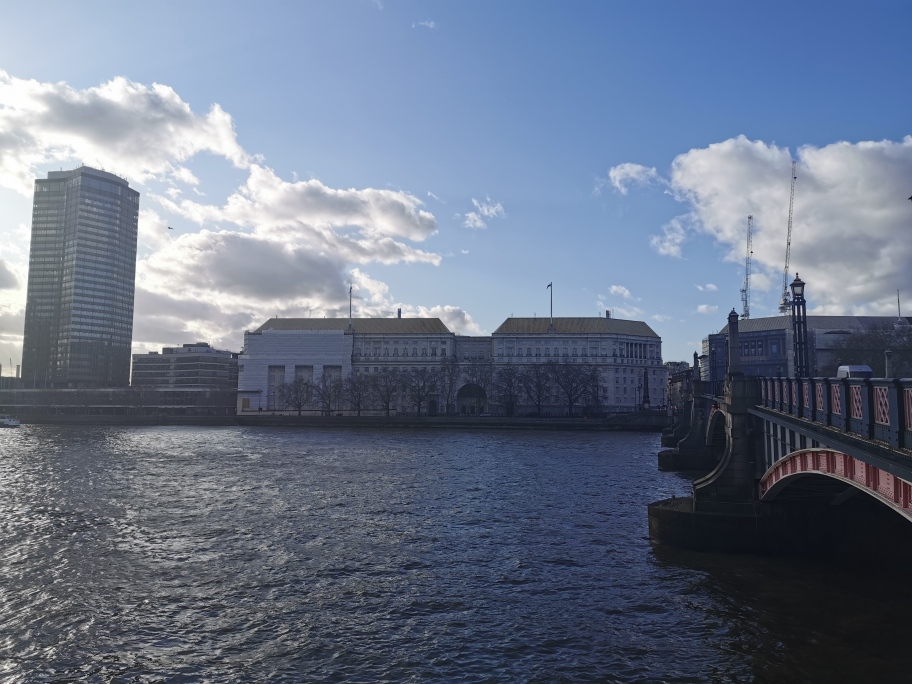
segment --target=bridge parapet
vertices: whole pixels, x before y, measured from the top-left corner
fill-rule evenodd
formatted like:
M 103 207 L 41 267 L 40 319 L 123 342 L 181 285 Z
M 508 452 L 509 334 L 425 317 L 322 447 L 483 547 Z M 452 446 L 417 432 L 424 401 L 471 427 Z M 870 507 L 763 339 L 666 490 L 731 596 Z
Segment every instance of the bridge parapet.
M 912 379 L 804 378 L 773 378 L 759 377 L 759 405 L 799 418 L 884 443 L 894 448 L 912 450 Z

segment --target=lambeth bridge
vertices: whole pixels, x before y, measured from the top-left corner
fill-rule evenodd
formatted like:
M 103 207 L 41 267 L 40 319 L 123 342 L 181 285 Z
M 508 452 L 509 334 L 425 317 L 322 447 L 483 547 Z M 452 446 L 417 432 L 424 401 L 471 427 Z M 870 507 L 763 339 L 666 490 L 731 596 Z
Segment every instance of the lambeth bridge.
M 693 498 L 662 501 L 649 506 L 650 532 L 655 540 L 698 549 L 769 552 L 840 551 L 912 556 L 912 379 L 808 378 L 768 378 L 742 375 L 734 362 L 721 388 L 695 380 L 682 420 L 662 440 L 670 449 L 659 454 L 660 468 L 711 471 L 693 482 Z M 694 377 L 699 377 L 696 358 Z

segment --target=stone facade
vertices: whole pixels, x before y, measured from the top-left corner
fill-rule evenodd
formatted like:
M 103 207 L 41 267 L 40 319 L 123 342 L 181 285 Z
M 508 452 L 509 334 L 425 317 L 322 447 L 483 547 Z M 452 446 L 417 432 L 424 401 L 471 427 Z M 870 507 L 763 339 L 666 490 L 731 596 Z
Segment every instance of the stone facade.
M 563 416 L 637 410 L 647 401 L 654 409 L 666 403 L 667 370 L 661 361 L 661 340 L 645 323 L 605 318 L 559 318 L 553 320 L 509 318 L 490 336 L 465 336 L 453 334 L 439 319 L 274 319 L 245 334 L 245 347 L 239 359 L 238 414 L 295 411 L 288 401 L 289 386 L 297 382 L 310 388 L 309 401 L 296 400 L 297 410 L 312 412 L 423 413 Z M 379 402 L 375 398 L 361 405 L 359 383 L 382 384 L 392 372 L 404 384 L 395 395 Z M 522 382 L 532 365 L 550 373 L 549 378 L 567 380 L 567 388 L 549 380 L 543 396 L 531 401 Z M 590 372 L 585 389 L 572 385 L 583 371 Z

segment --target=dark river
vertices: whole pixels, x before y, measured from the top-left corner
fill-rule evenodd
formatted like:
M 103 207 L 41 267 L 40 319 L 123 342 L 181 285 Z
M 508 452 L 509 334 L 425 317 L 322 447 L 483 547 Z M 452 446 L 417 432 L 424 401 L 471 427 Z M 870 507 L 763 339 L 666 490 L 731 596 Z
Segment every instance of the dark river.
M 376 431 L 169 427 L 143 428 L 25 426 L 0 432 L 0 683 L 14 682 L 447 681 L 536 682 L 910 682 L 910 574 L 833 566 L 821 562 L 687 553 L 651 545 L 647 533 L 646 503 L 689 491 L 689 479 L 657 471 L 658 434 L 536 432 Z

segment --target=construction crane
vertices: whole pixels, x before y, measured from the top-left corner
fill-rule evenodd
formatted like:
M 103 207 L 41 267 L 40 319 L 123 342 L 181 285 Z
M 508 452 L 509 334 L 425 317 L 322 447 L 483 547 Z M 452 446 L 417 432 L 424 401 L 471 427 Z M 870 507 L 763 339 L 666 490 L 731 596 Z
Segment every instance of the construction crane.
M 750 287 L 751 268 L 752 248 L 752 215 L 748 215 L 747 228 L 747 238 L 744 287 L 741 290 L 741 296 L 743 308 L 741 316 L 742 319 L 750 319 L 750 313 L 749 309 Z
M 783 272 L 783 281 L 782 296 L 779 307 L 779 312 L 783 314 L 789 313 L 791 305 L 788 283 L 790 255 L 791 238 L 792 234 L 793 212 L 794 195 L 796 175 L 796 161 L 792 161 L 791 174 L 791 185 L 788 217 L 787 240 L 784 271 Z

